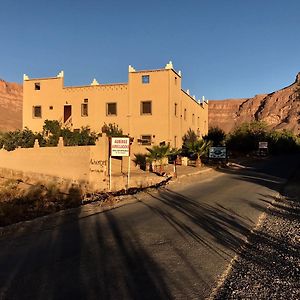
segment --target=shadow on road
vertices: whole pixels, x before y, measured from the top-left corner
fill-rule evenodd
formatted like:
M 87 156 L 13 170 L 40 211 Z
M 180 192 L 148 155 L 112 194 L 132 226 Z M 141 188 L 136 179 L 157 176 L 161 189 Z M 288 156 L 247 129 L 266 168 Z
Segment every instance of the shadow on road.
M 150 247 L 143 240 L 143 234 L 159 231 L 163 229 L 147 227 L 149 232 L 141 232 L 139 228 L 139 220 L 136 221 L 118 217 L 118 210 L 114 210 L 79 219 L 80 209 L 77 216 L 62 215 L 58 223 L 63 225 L 50 228 L 38 227 L 33 232 L 0 241 L 0 283 L 0 299 L 174 299 L 174 285 L 182 298 L 189 290 L 200 291 L 205 282 L 195 264 L 187 254 L 193 242 L 203 246 L 216 259 L 229 261 L 234 253 L 238 253 L 250 261 L 254 261 L 269 269 L 273 254 L 284 250 L 281 240 L 258 232 L 252 233 L 251 241 L 258 239 L 264 244 L 263 248 L 253 248 L 253 252 L 242 251 L 241 246 L 245 244 L 245 237 L 249 237 L 254 224 L 249 218 L 220 202 L 209 203 L 184 195 L 169 188 L 162 188 L 154 193 L 149 193 L 150 200 L 138 202 L 142 209 L 146 207 L 149 214 L 149 222 L 155 218 L 164 224 L 164 228 L 170 228 L 176 233 L 174 238 L 178 239 L 182 245 L 178 247 L 171 241 L 167 249 L 167 254 L 178 257 L 187 267 L 194 280 L 189 279 L 187 274 L 178 274 L 171 269 L 175 266 L 164 266 L 153 250 L 159 251 L 159 245 Z M 270 174 L 257 173 L 253 170 L 240 172 L 228 170 L 221 170 L 240 182 L 248 182 L 274 190 L 280 190 L 284 179 Z M 273 201 L 269 194 L 257 193 L 258 199 L 255 203 L 248 200 L 248 206 L 264 212 L 266 205 Z M 291 217 L 291 209 L 278 211 L 283 217 Z M 196 252 L 196 261 L 201 263 L 200 252 Z M 130 215 L 136 220 L 139 215 Z M 282 261 L 288 267 L 290 263 Z M 242 199 L 243 194 L 236 197 Z M 274 253 L 267 249 L 274 249 Z
M 299 263 L 300 259 L 299 244 L 299 230 L 300 196 L 300 168 L 297 171 L 282 191 L 282 196 L 278 197 L 262 194 L 260 194 L 260 201 L 265 202 L 269 205 L 267 216 L 260 229 L 253 232 L 249 239 L 249 243 L 240 254 L 240 256 L 230 274 L 215 295 L 213 299 L 236 299 L 237 296 L 242 299 L 254 298 L 269 299 L 299 299 L 300 295 L 299 284 Z M 260 206 L 256 204 L 255 208 L 261 210 Z
M 144 202 L 142 203 L 145 205 L 158 215 L 163 218 L 184 238 L 188 236 L 207 247 L 212 251 L 221 256 L 226 257 L 226 252 L 216 245 L 211 243 L 211 237 L 219 244 L 236 252 L 243 241 L 244 236 L 249 234 L 249 229 L 244 220 L 244 218 L 232 211 L 230 211 L 220 205 L 218 207 L 200 202 L 192 199 L 168 189 L 163 189 L 158 195 L 148 194 L 152 197 L 164 204 L 164 206 L 158 205 L 154 205 Z

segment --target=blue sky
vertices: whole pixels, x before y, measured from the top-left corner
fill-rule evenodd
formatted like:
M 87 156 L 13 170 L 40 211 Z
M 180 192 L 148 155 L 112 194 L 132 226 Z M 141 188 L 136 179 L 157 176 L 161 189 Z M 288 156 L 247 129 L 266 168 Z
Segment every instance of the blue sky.
M 219 99 L 245 97 L 250 97 L 260 93 L 268 93 L 290 84 L 300 70 L 300 0 L 156 0 L 146 1 L 124 0 L 87 0 L 83 1 L 75 0 L 10 0 L 1 2 L 0 13 L 0 78 L 13 82 L 22 82 L 23 72 L 32 77 L 53 77 L 62 69 L 65 73 L 65 85 L 82 85 L 89 84 L 95 76 L 100 83 L 126 82 L 129 63 L 137 69 L 154 69 L 163 67 L 169 60 L 173 61 L 174 69 L 182 71 L 183 89 L 188 89 L 198 97 L 204 95 L 209 99 Z

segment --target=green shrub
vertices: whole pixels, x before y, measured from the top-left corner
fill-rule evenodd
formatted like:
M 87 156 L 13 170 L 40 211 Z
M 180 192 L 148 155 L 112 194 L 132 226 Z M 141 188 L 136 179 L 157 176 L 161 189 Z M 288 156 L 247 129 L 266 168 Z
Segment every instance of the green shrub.
M 299 151 L 299 146 L 300 146 L 297 140 L 296 136 L 294 136 L 292 132 L 286 131 L 271 131 L 269 134 L 268 138 L 269 148 L 270 153 L 275 154 L 288 153 L 292 153 L 298 151 Z
M 119 137 L 126 136 L 123 133 L 123 131 L 118 125 L 114 123 L 110 123 L 108 124 L 104 123 L 101 130 L 104 134 L 105 132 L 107 136 L 112 137 Z
M 238 153 L 243 154 L 247 154 L 258 150 L 259 142 L 265 141 L 268 142 L 268 147 L 269 153 L 274 154 L 289 153 L 294 152 L 299 150 L 299 144 L 295 135 L 288 131 L 282 131 L 268 130 L 266 125 L 262 122 L 255 121 L 250 123 L 244 123 L 236 128 L 227 136 L 226 145 L 229 151 Z
M 183 143 L 181 151 L 181 155 L 184 156 L 188 157 L 192 159 L 199 159 L 203 156 L 207 155 L 208 150 L 212 143 L 211 141 L 202 139 L 198 137 L 196 133 L 191 129 L 189 129 L 182 139 Z
M 1 149 L 4 145 L 4 147 L 7 151 L 11 151 L 17 148 L 17 147 L 28 148 L 33 147 L 37 134 L 32 132 L 32 131 L 27 128 L 20 130 L 11 131 L 4 133 L 3 132 L 0 136 L 0 145 Z
M 235 152 L 246 154 L 258 150 L 258 145 L 260 141 L 265 141 L 267 137 L 267 133 L 266 124 L 261 122 L 255 121 L 250 123 L 244 123 L 237 127 L 228 135 L 226 143 L 227 146 L 230 151 Z
M 147 155 L 146 154 L 138 153 L 133 155 L 135 156 L 135 159 L 133 160 L 135 164 L 135 165 L 140 167 L 140 169 L 145 170 L 146 170 Z

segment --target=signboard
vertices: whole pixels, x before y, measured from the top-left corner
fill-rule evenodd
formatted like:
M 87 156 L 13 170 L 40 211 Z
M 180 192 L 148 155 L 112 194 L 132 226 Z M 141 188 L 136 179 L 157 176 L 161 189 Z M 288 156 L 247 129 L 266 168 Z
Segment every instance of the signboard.
M 259 142 L 259 149 L 268 149 L 268 142 Z
M 209 158 L 222 159 L 226 159 L 227 155 L 226 154 L 226 147 L 210 147 L 209 150 Z
M 112 137 L 111 140 L 111 156 L 121 156 L 121 157 L 130 155 L 130 150 L 129 152 L 130 146 L 130 138 L 128 137 Z

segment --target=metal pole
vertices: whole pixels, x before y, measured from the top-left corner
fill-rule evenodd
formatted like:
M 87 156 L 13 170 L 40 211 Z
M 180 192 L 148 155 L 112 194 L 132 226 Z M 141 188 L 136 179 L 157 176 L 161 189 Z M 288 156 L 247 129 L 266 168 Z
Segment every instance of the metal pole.
M 111 191 L 112 183 L 112 169 L 111 154 L 109 157 L 109 191 Z
M 127 184 L 127 189 L 129 189 L 130 185 L 130 167 L 131 159 L 129 154 L 128 159 L 128 169 Z

